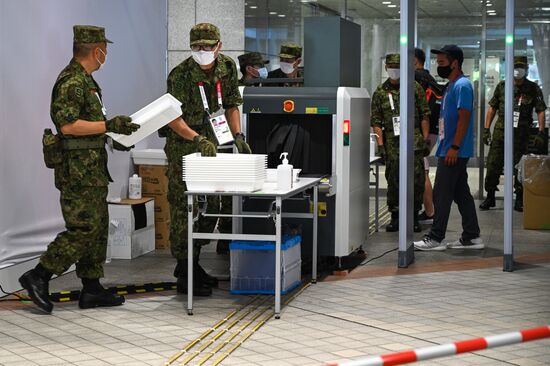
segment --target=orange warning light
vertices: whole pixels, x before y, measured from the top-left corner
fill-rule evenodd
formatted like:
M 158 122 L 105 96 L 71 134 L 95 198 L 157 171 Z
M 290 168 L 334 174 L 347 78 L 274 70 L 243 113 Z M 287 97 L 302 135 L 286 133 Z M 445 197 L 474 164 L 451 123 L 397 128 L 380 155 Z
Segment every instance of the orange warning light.
M 294 106 L 294 101 L 290 100 L 285 100 L 283 104 L 283 108 L 284 112 L 285 112 L 289 113 L 294 111 L 295 105 Z

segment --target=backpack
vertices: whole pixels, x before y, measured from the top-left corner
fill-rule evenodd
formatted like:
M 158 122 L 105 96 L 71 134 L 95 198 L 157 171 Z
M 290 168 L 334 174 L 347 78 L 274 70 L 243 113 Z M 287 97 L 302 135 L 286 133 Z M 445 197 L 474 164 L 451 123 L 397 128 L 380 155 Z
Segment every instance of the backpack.
M 443 100 L 443 96 L 447 85 L 442 86 L 437 83 L 429 73 L 415 73 L 416 78 L 420 85 L 424 88 L 426 96 L 426 100 L 431 113 L 429 118 L 430 126 L 429 134 L 438 134 L 439 120 L 441 108 L 441 104 Z

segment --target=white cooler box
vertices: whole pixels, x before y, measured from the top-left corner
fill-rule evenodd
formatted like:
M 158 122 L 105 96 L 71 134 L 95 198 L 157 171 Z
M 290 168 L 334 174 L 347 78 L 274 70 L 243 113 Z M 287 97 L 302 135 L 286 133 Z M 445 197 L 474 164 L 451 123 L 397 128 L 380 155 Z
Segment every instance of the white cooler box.
M 127 147 L 134 145 L 158 130 L 181 115 L 181 103 L 174 97 L 171 94 L 167 93 L 130 116 L 132 118 L 132 122 L 140 125 L 140 128 L 135 132 L 130 135 L 123 135 L 110 132 L 106 134 L 114 139 L 114 140 Z
M 109 211 L 109 229 L 107 257 L 114 259 L 132 259 L 149 252 L 155 250 L 154 198 L 146 197 L 138 200 L 123 199 L 118 203 L 109 203 L 108 207 Z

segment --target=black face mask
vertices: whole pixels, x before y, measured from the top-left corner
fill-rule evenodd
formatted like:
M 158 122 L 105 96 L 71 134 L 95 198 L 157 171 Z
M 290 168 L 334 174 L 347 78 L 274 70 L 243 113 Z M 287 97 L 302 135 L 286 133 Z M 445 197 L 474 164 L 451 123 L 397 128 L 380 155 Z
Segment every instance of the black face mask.
M 438 75 L 442 78 L 447 79 L 451 73 L 452 71 L 452 69 L 450 65 L 446 65 L 448 66 L 438 66 L 437 71 Z

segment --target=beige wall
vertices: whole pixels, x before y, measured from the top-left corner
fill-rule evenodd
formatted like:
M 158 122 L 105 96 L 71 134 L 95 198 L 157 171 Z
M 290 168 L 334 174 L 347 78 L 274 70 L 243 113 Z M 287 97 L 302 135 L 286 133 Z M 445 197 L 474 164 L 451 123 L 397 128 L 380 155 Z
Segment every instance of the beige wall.
M 174 67 L 186 58 L 190 56 L 189 43 L 189 32 L 192 26 L 198 23 L 206 22 L 214 24 L 220 28 L 222 44 L 222 53 L 237 60 L 237 56 L 244 52 L 244 36 L 245 28 L 244 24 L 245 10 L 244 0 L 169 0 L 168 5 L 168 71 L 172 70 Z

